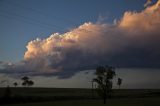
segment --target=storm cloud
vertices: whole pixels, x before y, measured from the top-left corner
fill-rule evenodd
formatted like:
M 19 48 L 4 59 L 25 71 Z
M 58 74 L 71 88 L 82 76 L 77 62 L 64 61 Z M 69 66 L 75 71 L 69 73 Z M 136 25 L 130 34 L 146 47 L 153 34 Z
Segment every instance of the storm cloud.
M 32 41 L 28 42 L 27 47 L 26 45 L 27 50 L 24 55 L 24 59 L 18 63 L 6 65 L 2 70 L 1 68 L 1 72 L 6 73 L 18 73 L 34 75 L 55 75 L 59 77 L 66 78 L 71 76 L 80 71 L 93 69 L 99 65 L 111 65 L 117 67 L 124 68 L 128 67 L 137 68 L 160 68 L 160 7 L 160 0 L 156 4 L 146 7 L 143 11 L 139 12 L 126 11 L 119 21 L 114 24 L 101 23 L 97 23 L 87 22 L 82 25 L 67 32 L 63 34 L 55 33 L 47 38 L 43 39 L 38 38 Z

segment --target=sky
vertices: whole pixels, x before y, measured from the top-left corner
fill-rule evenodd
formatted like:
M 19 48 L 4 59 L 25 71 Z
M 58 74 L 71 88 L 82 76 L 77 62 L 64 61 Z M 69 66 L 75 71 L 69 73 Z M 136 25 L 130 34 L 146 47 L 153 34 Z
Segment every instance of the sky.
M 117 77 L 122 77 L 124 83 L 123 88 L 159 88 L 160 78 L 156 75 L 160 75 L 160 30 L 159 32 L 160 24 L 160 0 L 91 0 L 45 0 L 0 0 L 0 74 L 0 80 L 2 81 L 8 79 L 11 84 L 14 81 L 19 81 L 19 77 L 26 75 L 31 77 L 36 82 L 34 86 L 49 87 L 85 87 L 90 88 L 89 84 L 94 75 L 95 68 L 99 65 L 110 65 L 116 67 Z
M 25 46 L 26 46 L 27 42 L 31 40 L 36 39 L 37 37 L 41 38 L 45 38 L 52 34 L 53 33 L 57 32 L 62 33 L 67 31 L 71 28 L 77 27 L 78 26 L 86 22 L 97 22 L 99 16 L 104 17 L 104 21 L 108 21 L 106 22 L 111 23 L 116 19 L 119 19 L 126 10 L 135 10 L 139 11 L 143 9 L 143 5 L 145 2 L 145 0 L 137 0 L 133 1 L 129 0 L 119 0 L 121 1 L 114 0 L 110 1 L 102 0 L 101 1 L 97 0 L 92 1 L 88 0 L 77 1 L 73 0 L 69 0 L 68 2 L 61 0 L 49 0 L 45 1 L 41 0 L 33 0 L 35 1 L 29 0 L 14 0 L 14 2 L 11 0 L 1 0 L 0 3 L 0 8 L 1 12 L 0 16 L 1 22 L 0 28 L 1 30 L 0 34 L 1 34 L 0 48 L 1 52 L 0 52 L 2 56 L 0 58 L 2 60 L 16 62 L 22 59 L 23 59 L 23 55 L 26 50 Z M 10 44 L 7 43 L 9 42 Z

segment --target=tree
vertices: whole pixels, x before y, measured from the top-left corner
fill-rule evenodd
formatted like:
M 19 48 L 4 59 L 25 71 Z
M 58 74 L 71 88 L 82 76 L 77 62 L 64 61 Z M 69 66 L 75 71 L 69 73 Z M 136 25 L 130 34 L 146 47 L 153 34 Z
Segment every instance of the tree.
M 15 82 L 13 84 L 16 88 L 18 84 L 19 83 Z
M 27 86 L 27 83 L 29 79 L 29 77 L 25 76 L 20 79 L 24 82 L 22 82 L 22 86 Z
M 21 78 L 24 82 L 29 80 L 29 77 L 25 76 Z
M 30 78 L 26 76 L 25 76 L 21 78 L 23 80 L 22 85 L 23 86 L 31 86 L 35 83 L 31 80 L 30 79 Z
M 107 97 L 109 97 L 111 96 L 112 86 L 112 80 L 115 75 L 116 75 L 114 70 L 116 69 L 114 68 L 109 66 L 103 67 L 105 66 L 101 66 L 97 67 L 95 75 L 97 75 L 95 76 L 97 77 L 92 80 L 98 84 L 97 89 L 98 94 L 103 98 L 104 105 L 106 102 Z
M 26 86 L 27 84 L 28 83 L 24 82 L 23 81 L 22 86 Z
M 34 82 L 31 80 L 30 79 L 27 83 L 29 87 L 30 86 L 34 85 Z
M 120 78 L 118 78 L 117 85 L 119 86 L 119 90 L 122 83 L 122 79 Z

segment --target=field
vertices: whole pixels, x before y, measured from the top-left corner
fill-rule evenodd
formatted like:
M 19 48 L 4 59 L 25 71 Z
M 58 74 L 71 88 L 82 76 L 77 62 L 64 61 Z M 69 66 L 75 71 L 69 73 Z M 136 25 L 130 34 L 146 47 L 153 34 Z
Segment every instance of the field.
M 20 100 L 17 102 L 12 102 L 11 104 L 7 103 L 0 104 L 2 106 L 48 106 L 102 106 L 104 105 L 102 100 L 99 97 L 96 92 L 91 90 L 92 89 L 81 89 L 63 88 L 10 88 L 12 93 L 11 98 L 14 99 L 16 100 L 14 101 Z M 106 105 L 109 106 L 160 106 L 160 90 L 144 89 L 129 89 L 131 90 L 126 89 L 123 89 L 119 90 L 113 90 L 112 94 L 113 94 L 111 98 L 109 99 L 107 99 L 107 101 Z M 2 97 L 6 89 L 2 88 L 0 88 L 0 97 Z
M 31 103 L 16 104 L 2 105 L 0 106 L 104 106 L 104 103 L 103 105 L 102 101 L 98 100 L 70 100 L 66 101 L 59 101 L 47 102 Z M 108 100 L 106 104 L 105 105 L 110 106 L 160 106 L 160 98 L 135 98 L 137 99 L 133 98 L 135 99 L 114 99 Z

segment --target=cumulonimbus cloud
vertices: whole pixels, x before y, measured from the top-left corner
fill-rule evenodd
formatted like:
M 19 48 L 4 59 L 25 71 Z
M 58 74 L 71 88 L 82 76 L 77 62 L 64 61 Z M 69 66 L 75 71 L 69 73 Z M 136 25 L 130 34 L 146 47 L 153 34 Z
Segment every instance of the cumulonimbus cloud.
M 148 7 L 144 10 L 140 12 L 133 12 L 129 11 L 125 12 L 123 16 L 117 23 L 112 25 L 110 24 L 90 23 L 92 22 L 85 23 L 77 28 L 73 29 L 68 32 L 63 34 L 55 33 L 45 39 L 41 39 L 37 38 L 36 40 L 30 41 L 27 45 L 27 50 L 24 55 L 24 60 L 23 60 L 17 64 L 11 64 L 4 68 L 2 72 L 11 72 L 27 73 L 31 73 L 32 75 L 47 74 L 51 73 L 60 77 L 68 77 L 79 71 L 83 70 L 92 69 L 98 65 L 107 64 L 112 65 L 116 67 L 149 67 L 159 68 L 160 66 L 160 22 L 160 0 L 156 4 Z

